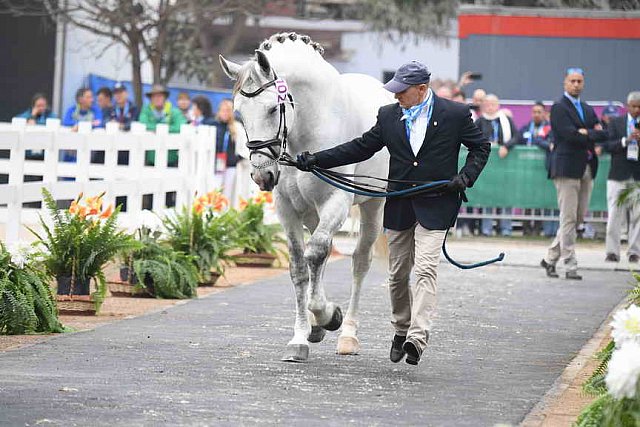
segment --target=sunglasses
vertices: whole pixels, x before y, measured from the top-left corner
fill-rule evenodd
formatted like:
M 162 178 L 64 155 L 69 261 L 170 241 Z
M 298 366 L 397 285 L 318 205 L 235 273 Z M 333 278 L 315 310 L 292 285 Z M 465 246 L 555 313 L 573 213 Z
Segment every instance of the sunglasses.
M 584 76 L 584 70 L 581 68 L 571 67 L 566 70 L 566 75 L 568 75 L 576 73 Z

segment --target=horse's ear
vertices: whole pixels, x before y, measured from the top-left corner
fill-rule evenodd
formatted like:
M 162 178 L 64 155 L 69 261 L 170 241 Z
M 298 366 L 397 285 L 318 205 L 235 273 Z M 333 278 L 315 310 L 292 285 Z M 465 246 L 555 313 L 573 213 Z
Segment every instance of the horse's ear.
M 271 72 L 271 67 L 268 59 L 266 55 L 263 51 L 259 50 L 256 50 L 257 61 L 263 73 L 268 76 Z
M 239 72 L 241 68 L 241 65 L 227 60 L 221 55 L 219 55 L 219 60 L 221 67 L 226 75 L 232 80 L 236 80 Z

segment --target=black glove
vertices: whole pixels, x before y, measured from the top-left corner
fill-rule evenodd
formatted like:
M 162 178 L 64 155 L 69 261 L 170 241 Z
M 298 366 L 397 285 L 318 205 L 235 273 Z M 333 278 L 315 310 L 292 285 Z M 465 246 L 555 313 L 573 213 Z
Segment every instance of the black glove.
M 464 174 L 458 174 L 453 177 L 447 185 L 447 191 L 454 192 L 458 193 L 463 192 L 467 189 L 468 180 Z
M 305 151 L 297 155 L 296 162 L 296 166 L 299 170 L 304 171 L 310 171 L 317 163 L 317 159 L 315 155 L 307 151 Z

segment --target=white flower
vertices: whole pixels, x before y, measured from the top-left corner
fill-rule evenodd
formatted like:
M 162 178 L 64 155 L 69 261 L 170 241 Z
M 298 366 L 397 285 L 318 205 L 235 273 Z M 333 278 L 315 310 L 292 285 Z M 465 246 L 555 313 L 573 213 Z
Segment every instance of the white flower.
M 29 259 L 29 258 L 33 251 L 33 247 L 31 245 L 21 241 L 19 241 L 9 246 L 7 249 L 11 256 L 11 262 L 16 266 L 21 269 L 25 266 Z
M 162 225 L 161 219 L 155 214 L 149 210 L 146 209 L 141 211 L 140 218 L 140 228 L 146 228 L 152 233 L 161 229 Z
M 609 361 L 607 374 L 605 379 L 607 387 L 610 393 L 614 398 L 619 399 L 626 397 L 633 398 L 635 394 L 638 380 L 640 376 L 640 343 L 633 341 L 627 341 L 622 344 L 620 348 L 615 350 L 610 361 Z
M 619 310 L 614 316 L 611 325 L 613 327 L 612 336 L 618 348 L 627 341 L 634 341 L 640 345 L 640 308 L 636 305 L 632 305 L 624 310 Z

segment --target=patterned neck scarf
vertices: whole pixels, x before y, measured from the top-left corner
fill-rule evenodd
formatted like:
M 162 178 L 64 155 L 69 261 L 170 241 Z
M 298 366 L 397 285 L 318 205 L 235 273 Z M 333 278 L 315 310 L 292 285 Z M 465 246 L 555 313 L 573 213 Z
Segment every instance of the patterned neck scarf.
M 410 135 L 411 129 L 415 121 L 418 117 L 423 109 L 430 104 L 432 97 L 432 91 L 429 89 L 427 96 L 423 102 L 419 104 L 408 109 L 402 108 L 403 115 L 400 121 L 405 120 L 405 126 L 407 131 L 407 135 Z

